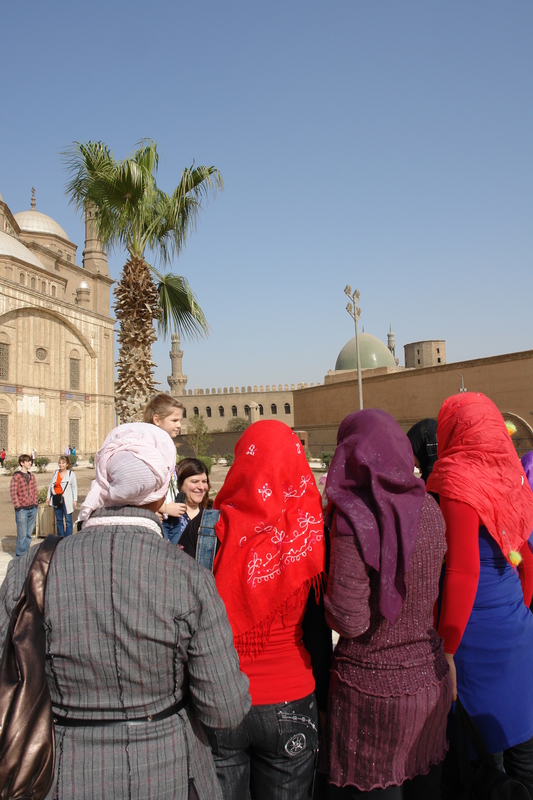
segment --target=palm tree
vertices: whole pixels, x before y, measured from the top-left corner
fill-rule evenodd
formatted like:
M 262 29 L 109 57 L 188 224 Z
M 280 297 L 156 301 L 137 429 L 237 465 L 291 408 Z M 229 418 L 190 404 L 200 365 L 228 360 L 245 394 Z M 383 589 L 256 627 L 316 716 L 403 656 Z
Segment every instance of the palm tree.
M 214 166 L 194 166 L 183 170 L 180 182 L 170 196 L 157 187 L 155 176 L 158 165 L 157 146 L 151 139 L 141 145 L 128 159 L 117 162 L 108 147 L 102 142 L 73 143 L 63 154 L 69 179 L 65 188 L 70 201 L 82 212 L 93 208 L 97 233 L 104 247 L 125 248 L 130 254 L 114 291 L 116 298 L 115 312 L 120 324 L 116 409 L 122 423 L 140 419 L 143 407 L 154 392 L 152 346 L 156 338 L 154 320 L 158 323 L 159 332 L 165 336 L 173 329 L 190 336 L 206 335 L 209 328 L 204 315 L 186 279 L 170 273 L 160 274 L 144 257 L 148 248 L 166 264 L 183 249 L 188 232 L 195 229 L 203 197 L 223 187 L 222 176 Z

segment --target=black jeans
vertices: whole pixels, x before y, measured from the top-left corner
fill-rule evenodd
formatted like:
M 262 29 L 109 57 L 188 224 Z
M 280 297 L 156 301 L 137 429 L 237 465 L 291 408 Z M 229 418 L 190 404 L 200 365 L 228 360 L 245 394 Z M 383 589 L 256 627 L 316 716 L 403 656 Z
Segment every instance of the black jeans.
M 313 694 L 300 700 L 278 704 L 253 706 L 239 727 L 232 730 L 205 729 L 213 752 L 217 774 L 225 800 L 308 800 L 312 785 L 316 754 L 318 746 L 318 714 L 315 698 Z

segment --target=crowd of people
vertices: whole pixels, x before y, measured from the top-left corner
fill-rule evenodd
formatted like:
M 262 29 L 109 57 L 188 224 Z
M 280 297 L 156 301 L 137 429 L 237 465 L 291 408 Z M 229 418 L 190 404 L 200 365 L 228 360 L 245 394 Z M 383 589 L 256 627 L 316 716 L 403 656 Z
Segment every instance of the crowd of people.
M 436 420 L 421 420 L 406 434 L 387 412 L 369 408 L 349 415 L 340 425 L 322 499 L 298 436 L 282 422 L 267 420 L 250 424 L 235 445 L 235 459 L 214 502 L 210 498 L 209 470 L 200 458 L 175 459 L 183 408 L 178 399 L 159 394 L 146 407 L 143 422 L 120 425 L 109 434 L 95 458 L 95 479 L 79 510 L 79 532 L 72 537 L 72 515 L 77 503 L 77 481 L 68 455 L 61 455 L 47 493 L 63 540 L 52 560 L 46 592 L 47 675 L 55 718 L 56 760 L 50 798 L 122 798 L 210 800 L 331 800 L 364 796 L 393 800 L 459 798 L 453 713 L 458 700 L 479 729 L 495 767 L 518 780 L 533 799 L 533 618 L 529 607 L 533 596 L 533 491 L 533 454 L 519 459 L 503 417 L 488 397 L 468 391 L 446 399 Z M 23 547 L 37 502 L 30 457 L 23 455 L 11 489 L 22 540 L 0 591 L 0 646 L 36 549 Z

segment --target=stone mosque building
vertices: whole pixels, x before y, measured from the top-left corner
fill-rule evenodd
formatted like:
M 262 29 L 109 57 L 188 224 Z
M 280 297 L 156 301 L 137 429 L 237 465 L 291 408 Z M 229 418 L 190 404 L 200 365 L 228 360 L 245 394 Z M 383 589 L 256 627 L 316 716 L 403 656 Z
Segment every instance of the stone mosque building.
M 38 453 L 54 459 L 71 443 L 81 456 L 95 453 L 115 423 L 114 392 L 114 321 L 110 311 L 111 280 L 105 253 L 96 237 L 90 212 L 85 220 L 85 242 L 80 265 L 76 263 L 77 247 L 58 223 L 36 208 L 34 189 L 29 210 L 13 213 L 0 194 L 0 448 L 5 448 L 9 459 L 37 447 Z M 388 332 L 387 344 L 363 330 L 358 334 L 364 407 L 384 408 L 406 429 L 422 417 L 436 417 L 444 399 L 460 390 L 480 391 L 491 397 L 506 418 L 516 426 L 515 445 L 520 455 L 533 447 L 533 350 L 447 364 L 444 340 L 417 341 L 404 346 L 405 367 L 398 367 L 393 331 Z M 229 419 L 278 419 L 295 429 L 314 455 L 335 448 L 337 427 L 345 416 L 358 408 L 357 360 L 355 338 L 346 343 L 321 384 L 235 386 L 189 390 L 182 366 L 183 353 L 178 335 L 173 335 L 170 354 L 171 372 L 168 381 L 172 395 L 179 397 L 185 406 L 183 433 L 192 417 L 202 415 L 210 431 L 226 430 Z
M 294 428 L 294 405 L 295 393 L 299 390 L 322 385 L 302 383 L 287 385 L 268 385 L 196 389 L 186 389 L 187 379 L 182 367 L 183 352 L 180 347 L 180 336 L 173 334 L 170 354 L 172 374 L 168 378 L 171 394 L 184 403 L 184 421 L 181 433 L 187 433 L 187 420 L 192 416 L 202 416 L 210 431 L 225 431 L 230 418 L 242 418 L 252 422 L 261 419 L 277 419 Z M 388 335 L 388 345 L 364 330 L 359 335 L 359 348 L 362 368 L 366 374 L 386 374 L 403 370 L 395 356 L 395 339 L 391 330 Z M 342 380 L 348 371 L 356 369 L 357 363 L 355 336 L 343 347 L 337 359 L 335 368 L 327 373 L 324 383 L 334 382 L 337 376 Z M 445 343 L 440 342 L 443 353 Z
M 86 234 L 81 266 L 76 263 L 77 247 L 57 222 L 36 208 L 35 193 L 32 189 L 31 208 L 14 214 L 0 194 L 0 446 L 5 448 L 9 458 L 37 447 L 38 454 L 55 458 L 70 443 L 81 454 L 94 453 L 114 424 L 114 321 L 110 313 L 110 291 L 112 284 L 105 254 L 95 235 L 89 213 L 86 219 Z
M 183 374 L 182 364 L 183 352 L 180 347 L 180 338 L 178 334 L 173 334 L 170 354 L 172 374 L 168 378 L 171 395 L 180 399 L 184 406 L 182 433 L 187 434 L 187 420 L 195 416 L 202 416 L 210 431 L 225 431 L 229 420 L 233 418 L 245 418 L 251 421 L 259 419 L 277 419 L 284 422 L 291 428 L 294 424 L 293 396 L 295 389 L 294 385 L 269 385 L 196 389 L 186 389 L 187 375 Z M 297 388 L 307 387 L 309 385 L 301 383 Z

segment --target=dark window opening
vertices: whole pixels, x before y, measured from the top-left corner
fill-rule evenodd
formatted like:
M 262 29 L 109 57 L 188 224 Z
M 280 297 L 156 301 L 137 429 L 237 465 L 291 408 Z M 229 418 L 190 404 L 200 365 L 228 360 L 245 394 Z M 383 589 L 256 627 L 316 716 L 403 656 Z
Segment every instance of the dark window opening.
M 80 390 L 80 360 L 76 358 L 70 358 L 70 390 Z

